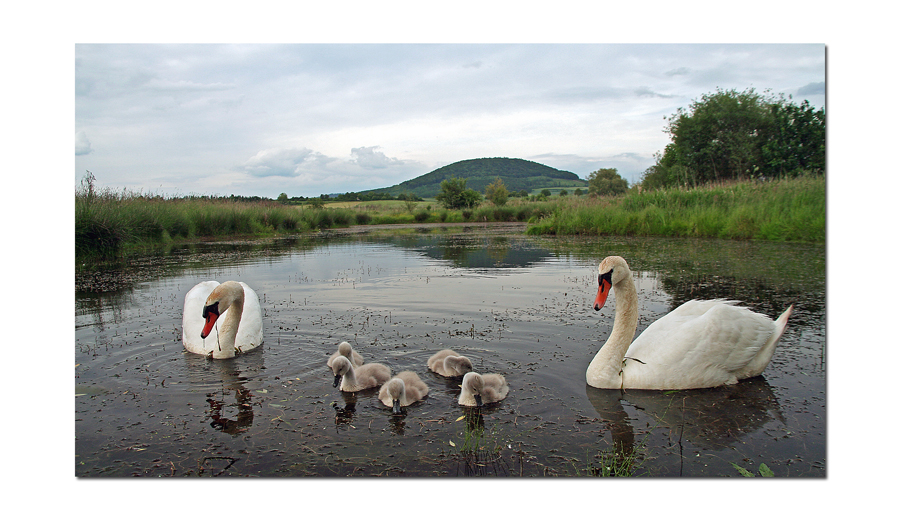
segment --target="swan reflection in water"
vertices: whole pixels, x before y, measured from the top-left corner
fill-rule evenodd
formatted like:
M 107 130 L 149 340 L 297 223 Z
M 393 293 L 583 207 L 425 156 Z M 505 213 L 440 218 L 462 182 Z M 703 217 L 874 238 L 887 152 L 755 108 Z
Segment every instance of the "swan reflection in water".
M 332 406 L 335 411 L 335 426 L 352 424 L 354 416 L 356 412 L 357 394 L 356 392 L 340 392 L 342 398 L 345 406 L 339 406 L 337 402 L 332 402 Z
M 254 417 L 252 391 L 245 385 L 263 371 L 264 361 L 262 349 L 256 349 L 237 357 L 228 359 L 211 360 L 201 355 L 185 352 L 185 359 L 190 385 L 206 392 L 206 401 L 210 406 L 208 416 L 210 426 L 215 430 L 235 436 L 245 433 L 252 425 Z
M 485 408 L 464 407 L 465 429 L 463 433 L 462 444 L 456 447 L 459 451 L 455 456 L 457 463 L 456 472 L 457 476 L 510 476 L 510 469 L 503 457 L 498 441 L 502 442 L 501 438 L 492 438 L 493 430 L 485 430 L 484 414 L 503 405 L 498 403 Z
M 228 418 L 223 415 L 223 409 L 226 405 L 225 401 L 214 399 L 216 394 L 211 393 L 207 395 L 207 401 L 210 405 L 210 412 L 211 426 L 215 429 L 236 436 L 248 430 L 252 425 L 254 414 L 250 401 L 252 397 L 249 390 L 240 385 L 235 390 L 234 396 L 238 410 L 235 419 Z
M 633 424 L 640 418 L 629 416 L 623 403 L 631 405 L 648 416 L 652 428 L 664 428 L 673 442 L 680 444 L 685 440 L 695 447 L 710 450 L 719 450 L 740 443 L 742 438 L 760 429 L 774 419 L 784 423 L 784 418 L 779 404 L 771 388 L 763 376 L 744 380 L 737 384 L 705 389 L 684 390 L 669 392 L 645 390 L 622 390 L 598 389 L 585 384 L 588 399 L 603 421 L 609 425 L 616 454 L 620 461 L 633 457 L 636 442 Z

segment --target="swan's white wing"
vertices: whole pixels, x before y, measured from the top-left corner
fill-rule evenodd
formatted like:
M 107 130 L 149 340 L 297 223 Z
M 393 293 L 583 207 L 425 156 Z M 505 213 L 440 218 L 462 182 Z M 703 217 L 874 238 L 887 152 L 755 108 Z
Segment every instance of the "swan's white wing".
M 244 307 L 236 339 L 235 345 L 245 352 L 261 345 L 263 341 L 263 335 L 262 312 L 257 293 L 245 283 L 241 282 L 240 283 L 244 290 Z
M 626 374 L 633 378 L 643 377 L 661 384 L 666 388 L 707 387 L 733 383 L 737 380 L 735 375 L 753 359 L 774 331 L 774 324 L 768 317 L 734 305 L 732 301 L 714 300 L 688 302 L 650 326 L 634 341 L 626 354 L 626 358 L 632 358 L 640 362 L 626 361 Z

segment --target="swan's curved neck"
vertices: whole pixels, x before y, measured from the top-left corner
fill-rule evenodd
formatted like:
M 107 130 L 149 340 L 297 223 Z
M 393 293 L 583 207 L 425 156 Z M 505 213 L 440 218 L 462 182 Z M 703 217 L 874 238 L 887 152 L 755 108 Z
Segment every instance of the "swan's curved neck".
M 228 308 L 223 318 L 219 320 L 221 324 L 218 331 L 218 344 L 214 348 L 214 357 L 224 356 L 225 357 L 233 357 L 235 352 L 236 342 L 236 338 L 242 315 L 244 302 L 242 298 L 236 298 Z
M 587 370 L 587 382 L 592 386 L 600 388 L 620 388 L 622 384 L 622 370 L 624 357 L 634 337 L 638 320 L 638 311 L 637 294 L 633 278 L 629 275 L 614 286 L 615 296 L 615 315 L 613 328 L 607 341 L 595 356 Z
M 357 381 L 355 372 L 353 368 L 352 364 L 348 364 L 348 370 L 343 376 L 341 383 L 341 389 L 348 388 L 355 388 L 357 385 Z

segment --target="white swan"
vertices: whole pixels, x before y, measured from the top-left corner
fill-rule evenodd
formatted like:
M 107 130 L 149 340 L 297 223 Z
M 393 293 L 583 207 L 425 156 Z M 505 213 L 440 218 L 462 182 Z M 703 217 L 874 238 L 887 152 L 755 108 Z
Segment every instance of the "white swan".
M 637 295 L 631 271 L 623 257 L 609 256 L 599 264 L 599 289 L 594 305 L 595 310 L 602 308 L 612 287 L 616 294 L 614 325 L 609 337 L 589 365 L 586 374 L 587 383 L 596 388 L 673 389 L 705 388 L 735 383 L 739 380 L 760 375 L 769 363 L 777 343 L 784 331 L 793 309 L 793 304 L 774 322 L 766 316 L 735 305 L 736 301 L 718 300 L 690 300 L 650 325 L 633 341 L 638 319 Z
M 411 371 L 402 371 L 392 378 L 380 388 L 378 398 L 386 406 L 392 407 L 393 413 L 397 414 L 401 412 L 401 407 L 407 406 L 421 400 L 428 394 L 429 388 L 420 378 L 417 374 Z
M 349 359 L 352 365 L 357 367 L 365 363 L 362 356 L 356 352 L 348 342 L 344 341 L 338 345 L 338 350 L 332 354 L 326 363 L 328 367 L 332 367 L 333 361 L 339 356 L 343 356 Z
M 196 284 L 185 296 L 182 327 L 183 343 L 188 351 L 217 359 L 232 358 L 237 353 L 246 352 L 261 345 L 263 341 L 262 312 L 257 294 L 246 283 L 231 281 L 220 283 L 213 280 Z
M 349 360 L 346 357 L 340 356 L 333 361 L 331 368 L 335 377 L 333 386 L 336 387 L 340 386 L 341 391 L 353 392 L 382 385 L 391 378 L 391 370 L 386 366 L 379 363 L 370 363 L 354 368 Z
M 443 376 L 450 377 L 456 377 L 461 376 L 473 370 L 473 364 L 467 357 L 461 356 L 451 349 L 444 349 L 434 354 L 428 359 L 427 364 L 429 369 Z
M 462 388 L 458 401 L 459 404 L 465 406 L 476 406 L 480 407 L 484 404 L 494 403 L 502 400 L 508 395 L 509 387 L 504 376 L 497 374 L 486 374 L 482 375 L 474 372 L 467 372 L 463 378 L 461 386 Z

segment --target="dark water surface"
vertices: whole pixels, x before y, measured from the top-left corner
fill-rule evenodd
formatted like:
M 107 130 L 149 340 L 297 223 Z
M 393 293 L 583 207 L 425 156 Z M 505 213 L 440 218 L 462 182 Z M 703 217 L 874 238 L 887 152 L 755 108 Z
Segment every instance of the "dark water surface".
M 740 476 L 733 463 L 755 473 L 763 462 L 779 477 L 825 477 L 826 468 L 825 246 L 813 245 L 683 239 L 528 237 L 507 228 L 449 228 L 324 234 L 294 239 L 200 244 L 129 258 L 126 264 L 76 272 L 75 388 L 76 476 L 465 476 L 586 476 L 606 473 L 619 464 L 638 476 Z M 764 375 L 726 388 L 674 392 L 602 391 L 585 386 L 585 368 L 611 331 L 614 299 L 600 312 L 593 311 L 597 263 L 611 253 L 625 256 L 636 275 L 641 315 L 638 331 L 690 298 L 730 297 L 774 318 L 793 302 L 796 311 Z M 200 280 L 244 280 L 259 293 L 264 315 L 264 346 L 232 360 L 211 360 L 183 351 L 180 329 L 184 294 Z M 428 398 L 396 417 L 378 401 L 375 390 L 346 395 L 334 388 L 326 360 L 342 340 L 350 341 L 369 362 L 383 362 L 395 372 L 414 369 L 431 388 Z M 460 383 L 429 372 L 424 363 L 433 352 L 450 347 L 471 358 L 478 371 L 505 373 L 511 389 L 507 399 L 476 414 L 456 404 Z

